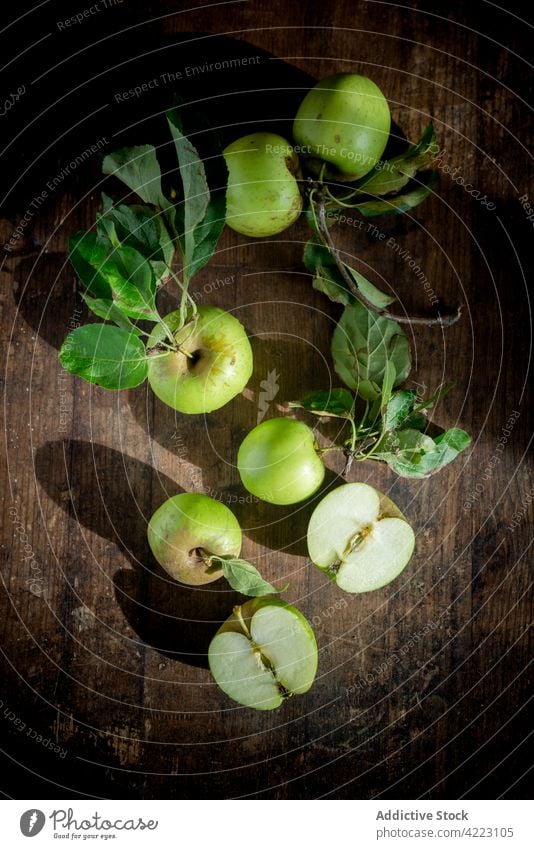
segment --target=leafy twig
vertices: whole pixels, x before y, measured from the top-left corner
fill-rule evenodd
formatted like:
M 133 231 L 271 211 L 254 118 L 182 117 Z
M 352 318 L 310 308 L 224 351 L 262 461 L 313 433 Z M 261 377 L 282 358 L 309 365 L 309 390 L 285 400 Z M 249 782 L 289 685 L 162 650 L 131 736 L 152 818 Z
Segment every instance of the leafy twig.
M 317 206 L 318 210 L 318 224 L 317 229 L 321 238 L 334 260 L 337 268 L 351 294 L 365 307 L 383 317 L 401 323 L 430 326 L 437 325 L 441 327 L 449 327 L 458 321 L 461 315 L 461 306 L 456 307 L 453 311 L 431 317 L 398 315 L 385 308 L 379 308 L 368 299 L 357 286 L 347 269 L 339 254 L 338 250 L 333 240 L 326 221 L 326 209 L 322 189 L 318 194 Z M 315 189 L 310 194 L 310 203 L 313 209 L 315 202 L 314 196 Z

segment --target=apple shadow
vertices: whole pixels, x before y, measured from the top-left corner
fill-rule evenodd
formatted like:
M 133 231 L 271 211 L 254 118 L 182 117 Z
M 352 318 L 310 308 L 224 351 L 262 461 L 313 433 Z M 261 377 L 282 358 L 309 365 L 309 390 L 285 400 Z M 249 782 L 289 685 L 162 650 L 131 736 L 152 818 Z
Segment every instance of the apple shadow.
M 22 256 L 13 253 L 4 266 L 4 272 L 12 278 L 14 299 L 19 313 L 33 332 L 58 351 L 70 330 L 87 315 L 87 310 L 76 291 L 78 284 L 74 284 L 74 273 L 69 264 L 66 253 L 45 252 L 37 245 L 34 251 Z
M 207 650 L 214 633 L 242 597 L 230 589 L 224 579 L 203 587 L 188 587 L 172 580 L 153 557 L 147 542 L 146 525 L 154 510 L 168 497 L 183 491 L 175 482 L 145 463 L 100 444 L 74 440 L 59 440 L 46 443 L 35 452 L 35 473 L 43 489 L 68 515 L 84 527 L 115 544 L 132 563 L 132 568 L 121 568 L 114 576 L 115 596 L 124 615 L 132 628 L 143 642 L 161 654 L 189 665 L 207 667 Z

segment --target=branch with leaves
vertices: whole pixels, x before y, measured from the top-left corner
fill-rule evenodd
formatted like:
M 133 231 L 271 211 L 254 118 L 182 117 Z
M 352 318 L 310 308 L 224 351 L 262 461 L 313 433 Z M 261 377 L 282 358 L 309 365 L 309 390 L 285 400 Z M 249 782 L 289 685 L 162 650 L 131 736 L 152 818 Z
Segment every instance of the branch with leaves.
M 146 379 L 149 358 L 180 350 L 175 337 L 188 322 L 195 323 L 197 308 L 188 287 L 193 276 L 208 263 L 214 252 L 225 223 L 225 181 L 214 191 L 209 188 L 204 165 L 196 150 L 184 133 L 179 110 L 173 109 L 166 114 L 174 143 L 182 191 L 174 202 L 163 193 L 161 168 L 153 145 L 145 145 L 121 149 L 105 157 L 103 164 L 103 174 L 116 176 L 142 203 L 114 203 L 106 194 L 102 194 L 102 209 L 92 230 L 75 234 L 69 241 L 70 260 L 84 288 L 82 296 L 89 309 L 106 323 L 85 325 L 70 333 L 60 351 L 60 361 L 66 370 L 104 388 L 113 390 L 137 387 Z M 181 290 L 178 325 L 170 329 L 156 307 L 157 292 L 171 278 Z M 157 350 L 147 344 L 154 324 L 161 329 Z M 178 254 L 181 267 L 180 277 L 172 268 Z

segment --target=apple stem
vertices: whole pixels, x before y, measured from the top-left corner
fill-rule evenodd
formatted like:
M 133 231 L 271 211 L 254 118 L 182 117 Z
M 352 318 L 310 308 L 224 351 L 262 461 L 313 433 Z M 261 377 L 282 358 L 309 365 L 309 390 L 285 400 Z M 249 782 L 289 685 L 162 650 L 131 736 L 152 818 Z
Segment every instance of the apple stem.
M 193 354 L 185 350 L 182 346 L 178 345 L 176 349 L 179 353 L 181 353 L 191 360 L 194 360 L 195 358 Z
M 174 281 L 179 287 L 182 293 L 182 302 L 185 307 L 185 298 L 187 298 L 191 306 L 192 315 L 196 315 L 197 311 L 197 307 L 196 303 L 193 298 L 188 291 L 188 286 L 179 279 L 170 266 L 167 266 L 170 275 Z
M 319 214 L 318 221 L 315 212 L 315 202 L 313 195 L 318 189 L 312 188 L 309 198 L 310 206 L 319 235 L 332 256 L 340 273 L 350 292 L 364 307 L 381 316 L 399 323 L 415 324 L 428 326 L 437 325 L 443 328 L 450 326 L 457 322 L 461 315 L 461 306 L 456 307 L 453 311 L 431 317 L 398 315 L 384 308 L 380 309 L 364 296 L 348 272 L 345 264 L 341 258 L 329 231 L 326 219 L 326 208 L 321 188 L 318 194 L 317 206 Z
M 161 317 L 159 322 L 161 327 L 165 333 L 165 334 L 171 343 L 173 349 L 176 350 L 176 344 L 174 335 L 167 324 Z

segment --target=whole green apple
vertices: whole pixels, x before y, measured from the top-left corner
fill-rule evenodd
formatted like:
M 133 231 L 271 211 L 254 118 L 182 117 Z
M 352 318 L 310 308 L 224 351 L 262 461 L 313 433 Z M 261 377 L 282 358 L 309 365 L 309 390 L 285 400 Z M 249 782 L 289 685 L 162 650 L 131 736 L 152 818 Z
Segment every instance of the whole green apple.
M 317 645 L 312 628 L 299 610 L 286 602 L 271 598 L 255 599 L 235 608 L 233 613 L 217 632 L 209 647 L 209 666 L 215 681 L 227 695 L 239 704 L 259 710 L 269 710 L 277 708 L 290 696 L 307 692 L 310 688 L 316 675 L 318 658 Z
M 350 483 L 341 486 L 331 492 L 317 505 L 310 519 L 307 535 L 308 549 L 311 560 L 344 590 L 353 593 L 361 593 L 378 589 L 394 580 L 403 570 L 411 558 L 415 543 L 414 532 L 397 506 L 387 496 L 365 483 Z
M 203 555 L 238 556 L 241 550 L 242 532 L 235 516 L 224 504 L 203 494 L 193 493 L 183 493 L 167 499 L 154 513 L 149 523 L 147 533 L 150 547 L 155 557 L 163 568 L 176 580 L 189 585 L 197 586 L 217 580 L 223 575 L 222 570 L 211 568 Z
M 299 161 L 290 144 L 282 137 L 275 134 L 259 132 L 238 139 L 225 148 L 224 155 L 229 173 L 226 199 L 227 203 L 226 222 L 230 228 L 246 236 L 257 237 L 272 236 L 288 228 L 300 215 L 302 208 L 302 198 L 296 177 L 299 173 Z
M 314 159 L 330 163 L 346 181 L 358 179 L 370 171 L 380 159 L 388 141 L 391 120 L 389 107 L 386 99 L 376 84 L 367 77 L 348 73 L 340 73 L 324 79 L 308 92 L 298 109 L 293 128 L 293 134 L 299 153 L 310 158 L 311 165 Z
M 157 347 L 167 339 L 161 326 L 157 325 L 148 340 L 147 348 L 150 352 L 148 364 L 148 380 L 153 391 L 162 401 L 178 411 L 189 414 L 208 413 L 225 405 L 245 387 L 252 373 L 253 364 L 252 349 L 243 326 L 232 314 L 213 306 L 199 306 L 197 316 L 190 319 L 174 336 L 180 351 L 168 351 Z M 180 313 L 176 310 L 165 317 L 165 323 L 173 333 L 179 327 Z
M 317 445 L 313 431 L 305 423 L 287 418 L 275 418 L 262 422 L 250 431 L 241 444 L 238 452 L 237 465 L 243 483 L 247 490 L 257 497 L 272 504 L 285 505 L 299 502 L 311 496 L 320 486 L 324 479 L 325 467 L 317 452 Z

